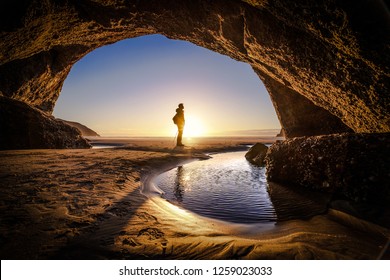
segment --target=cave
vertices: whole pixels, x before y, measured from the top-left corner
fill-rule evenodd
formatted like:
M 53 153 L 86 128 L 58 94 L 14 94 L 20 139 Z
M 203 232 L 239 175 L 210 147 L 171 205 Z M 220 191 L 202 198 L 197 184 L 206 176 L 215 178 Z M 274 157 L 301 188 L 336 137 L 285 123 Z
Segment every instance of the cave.
M 296 2 L 292 1 L 239 0 L 137 1 L 111 0 L 49 1 L 26 1 L 1 4 L 0 57 L 0 149 L 63 148 L 88 148 L 89 144 L 81 137 L 78 131 L 55 119 L 51 114 L 64 82 L 73 64 L 94 49 L 125 39 L 151 34 L 161 34 L 169 38 L 187 41 L 251 65 L 268 90 L 287 140 L 276 144 L 268 155 L 269 179 L 333 191 L 334 187 L 353 200 L 373 201 L 378 197 L 386 201 L 390 197 L 388 189 L 389 175 L 386 171 L 389 147 L 390 116 L 389 112 L 390 20 L 388 9 L 384 1 L 337 1 L 329 0 Z M 302 158 L 290 153 L 304 146 Z M 282 168 L 287 165 L 295 166 L 293 175 Z M 325 175 L 318 170 L 319 166 L 327 170 Z M 337 158 L 345 164 L 336 164 Z M 308 169 L 313 175 L 307 178 Z

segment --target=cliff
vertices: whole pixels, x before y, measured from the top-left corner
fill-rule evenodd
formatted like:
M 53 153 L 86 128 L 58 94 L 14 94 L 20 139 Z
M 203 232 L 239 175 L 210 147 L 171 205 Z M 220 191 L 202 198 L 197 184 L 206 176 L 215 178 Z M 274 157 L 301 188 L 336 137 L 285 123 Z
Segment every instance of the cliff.
M 100 135 L 93 130 L 84 125 L 77 122 L 63 120 L 61 119 L 57 119 L 73 127 L 78 129 L 83 137 L 90 136 L 99 137 Z

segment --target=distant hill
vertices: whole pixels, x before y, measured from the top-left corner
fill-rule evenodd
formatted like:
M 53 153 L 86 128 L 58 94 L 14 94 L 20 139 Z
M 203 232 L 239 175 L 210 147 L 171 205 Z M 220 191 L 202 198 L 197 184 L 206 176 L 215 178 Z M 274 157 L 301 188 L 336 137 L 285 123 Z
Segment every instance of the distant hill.
M 218 133 L 214 134 L 217 136 L 219 135 L 236 136 L 266 136 L 275 137 L 280 131 L 280 129 L 253 129 L 251 130 L 241 130 L 229 131 L 225 131 Z
M 86 126 L 81 124 L 77 122 L 63 120 L 61 119 L 57 119 L 67 124 L 80 130 L 82 136 L 100 136 L 100 135 L 91 129 Z

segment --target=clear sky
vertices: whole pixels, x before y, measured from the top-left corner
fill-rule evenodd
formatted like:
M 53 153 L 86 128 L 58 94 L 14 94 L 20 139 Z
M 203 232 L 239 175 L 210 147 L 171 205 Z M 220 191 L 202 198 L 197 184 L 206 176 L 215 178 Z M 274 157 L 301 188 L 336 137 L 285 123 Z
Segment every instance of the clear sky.
M 186 122 L 184 136 L 234 135 L 241 131 L 248 130 L 281 129 L 268 94 L 261 81 L 249 65 L 184 41 L 171 40 L 161 35 L 150 35 L 121 41 L 114 44 L 102 47 L 88 54 L 73 66 L 65 82 L 53 113 L 55 117 L 84 124 L 103 136 L 174 136 L 177 129 L 171 120 L 179 103 L 184 103 Z

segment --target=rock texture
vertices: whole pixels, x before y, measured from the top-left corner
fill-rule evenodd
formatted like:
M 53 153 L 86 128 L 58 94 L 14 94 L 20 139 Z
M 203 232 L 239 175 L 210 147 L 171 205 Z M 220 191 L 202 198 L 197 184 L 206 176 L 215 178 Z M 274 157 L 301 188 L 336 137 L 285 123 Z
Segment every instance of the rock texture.
M 266 157 L 267 167 L 267 176 L 270 181 L 297 185 L 306 188 L 315 189 L 339 195 L 352 201 L 368 203 L 372 205 L 390 205 L 390 191 L 389 187 L 390 177 L 389 167 L 390 149 L 390 133 L 381 134 L 340 134 L 297 138 L 275 143 L 269 150 Z
M 173 39 L 185 40 L 250 64 L 267 86 L 287 137 L 325 134 L 351 131 L 358 132 L 390 132 L 389 107 L 390 23 L 385 2 L 380 0 L 367 1 L 357 0 L 353 2 L 328 0 L 312 1 L 277 1 L 254 0 L 240 1 L 214 0 L 186 0 L 182 1 L 166 0 L 131 1 L 115 0 L 74 1 L 34 0 L 15 3 L 7 1 L 1 4 L 0 53 L 0 95 L 21 101 L 50 113 L 53 109 L 64 81 L 73 64 L 89 52 L 101 46 L 113 43 L 126 38 L 158 33 Z
M 269 79 L 265 79 L 264 84 L 268 90 L 279 119 L 284 128 L 283 130 L 285 138 L 320 135 L 336 133 L 352 132 L 354 131 L 344 124 L 341 120 L 324 109 L 314 104 L 309 100 L 291 89 L 274 80 Z
M 9 149 L 23 149 L 32 148 L 36 149 L 43 148 L 89 148 L 91 147 L 85 139 L 81 137 L 79 130 L 68 125 L 39 110 L 32 107 L 22 102 L 2 97 L 0 97 L 0 150 Z
M 83 137 L 90 136 L 97 137 L 101 136 L 98 133 L 86 126 L 77 122 L 63 120 L 61 119 L 57 119 L 67 124 L 68 125 L 78 129 Z
M 251 147 L 245 155 L 245 158 L 250 162 L 255 165 L 260 166 L 264 166 L 265 164 L 264 160 L 267 152 L 268 148 L 267 146 L 261 143 L 256 143 L 255 145 Z

